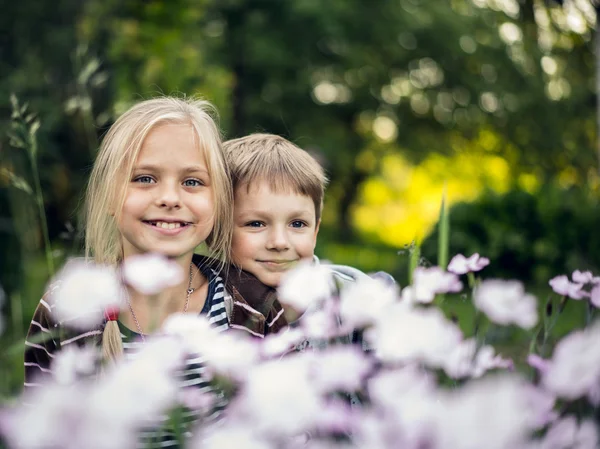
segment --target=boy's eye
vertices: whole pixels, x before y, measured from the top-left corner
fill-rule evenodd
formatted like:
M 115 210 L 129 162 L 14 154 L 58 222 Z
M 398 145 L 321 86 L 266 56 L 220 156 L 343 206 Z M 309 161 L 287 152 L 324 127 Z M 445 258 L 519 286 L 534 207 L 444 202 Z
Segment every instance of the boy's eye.
M 309 225 L 305 222 L 300 220 L 293 220 L 290 225 L 295 228 L 300 228 L 308 226 Z
M 201 181 L 197 179 L 192 178 L 190 179 L 186 179 L 183 183 L 184 186 L 187 187 L 198 187 L 203 185 L 205 184 Z
M 250 221 L 245 224 L 245 226 L 250 227 L 264 227 L 265 225 L 263 222 L 259 221 Z
M 134 178 L 133 182 L 143 183 L 154 183 L 155 181 L 151 176 L 145 175 L 144 175 Z

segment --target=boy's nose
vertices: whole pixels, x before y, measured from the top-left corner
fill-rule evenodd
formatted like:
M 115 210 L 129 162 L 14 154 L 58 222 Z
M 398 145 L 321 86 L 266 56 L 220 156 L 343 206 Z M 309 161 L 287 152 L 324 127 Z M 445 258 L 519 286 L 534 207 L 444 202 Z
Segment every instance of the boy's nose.
M 267 242 L 267 249 L 271 250 L 280 251 L 287 250 L 290 246 L 288 237 L 287 239 L 287 234 L 284 229 L 273 228 L 269 234 L 269 238 Z

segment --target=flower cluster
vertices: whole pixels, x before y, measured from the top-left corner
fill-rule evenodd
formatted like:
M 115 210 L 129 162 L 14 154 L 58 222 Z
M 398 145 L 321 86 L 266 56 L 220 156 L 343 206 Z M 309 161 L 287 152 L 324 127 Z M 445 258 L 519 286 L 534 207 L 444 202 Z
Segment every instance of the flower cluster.
M 590 410 L 600 404 L 600 322 L 593 322 L 588 328 L 570 333 L 557 344 L 549 360 L 530 353 L 529 362 L 538 369 L 537 382 L 530 381 L 509 358 L 498 353 L 480 333 L 470 337 L 437 306 L 436 295 L 462 292 L 463 286 L 457 276 L 482 269 L 488 262 L 477 255 L 451 262 L 452 274 L 439 267 L 415 269 L 412 285 L 403 288 L 375 279 L 364 279 L 353 284 L 337 286 L 325 267 L 302 266 L 287 275 L 279 293 L 282 303 L 304 313 L 298 325 L 258 340 L 235 332 L 216 333 L 204 316 L 172 315 L 132 359 L 106 368 L 97 380 L 89 380 L 100 355 L 88 348 L 65 350 L 54 359 L 52 381 L 22 399 L 31 405 L 6 408 L 0 415 L 0 431 L 9 447 L 102 448 L 135 446 L 140 429 L 162 425 L 169 416 L 208 416 L 217 401 L 203 390 L 186 388 L 175 375 L 190 356 L 200 356 L 204 362 L 203 374 L 228 402 L 217 425 L 201 420 L 185 424 L 184 443 L 187 448 L 243 447 L 252 449 L 301 448 L 360 448 L 505 449 L 597 448 L 600 442 L 597 424 L 566 406 L 571 401 L 583 401 Z M 518 326 L 523 333 L 538 329 L 537 301 L 518 281 L 489 280 L 479 281 L 470 295 L 479 318 L 488 320 L 487 328 Z M 579 295 L 572 284 L 597 285 L 595 276 L 575 272 L 572 281 L 554 280 L 553 288 Z M 319 341 L 313 345 L 301 345 L 306 341 Z
M 559 275 L 550 280 L 549 284 L 554 291 L 560 295 L 568 297 L 575 300 L 579 300 L 587 297 L 595 307 L 600 308 L 600 276 L 594 276 L 590 271 L 582 272 L 577 270 L 572 273 L 572 280 L 569 280 L 568 275 Z M 585 290 L 585 287 L 589 287 L 589 290 Z

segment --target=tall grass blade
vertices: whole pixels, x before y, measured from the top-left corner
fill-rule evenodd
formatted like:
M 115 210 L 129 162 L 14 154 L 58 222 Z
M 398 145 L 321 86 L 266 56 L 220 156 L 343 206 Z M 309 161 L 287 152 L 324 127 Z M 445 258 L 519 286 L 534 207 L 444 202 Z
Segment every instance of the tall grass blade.
M 447 269 L 449 254 L 449 230 L 450 226 L 449 221 L 449 214 L 446 205 L 446 190 L 444 187 L 440 211 L 438 231 L 438 266 L 444 269 Z

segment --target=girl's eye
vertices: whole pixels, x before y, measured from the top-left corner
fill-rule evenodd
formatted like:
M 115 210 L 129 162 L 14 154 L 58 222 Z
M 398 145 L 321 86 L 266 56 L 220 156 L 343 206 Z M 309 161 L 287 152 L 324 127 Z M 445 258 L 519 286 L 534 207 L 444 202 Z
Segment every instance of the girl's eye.
M 298 220 L 294 220 L 296 221 L 291 222 L 291 226 L 294 228 L 300 228 L 308 226 L 304 221 Z
M 200 180 L 196 179 L 186 179 L 183 183 L 184 186 L 187 187 L 198 187 L 204 185 Z
M 153 183 L 155 182 L 153 178 L 151 176 L 143 175 L 135 178 L 134 177 L 134 182 L 143 183 L 150 184 L 148 183 Z
M 263 227 L 265 226 L 263 222 L 257 221 L 252 221 L 245 224 L 246 227 L 253 227 L 257 228 L 259 227 Z

